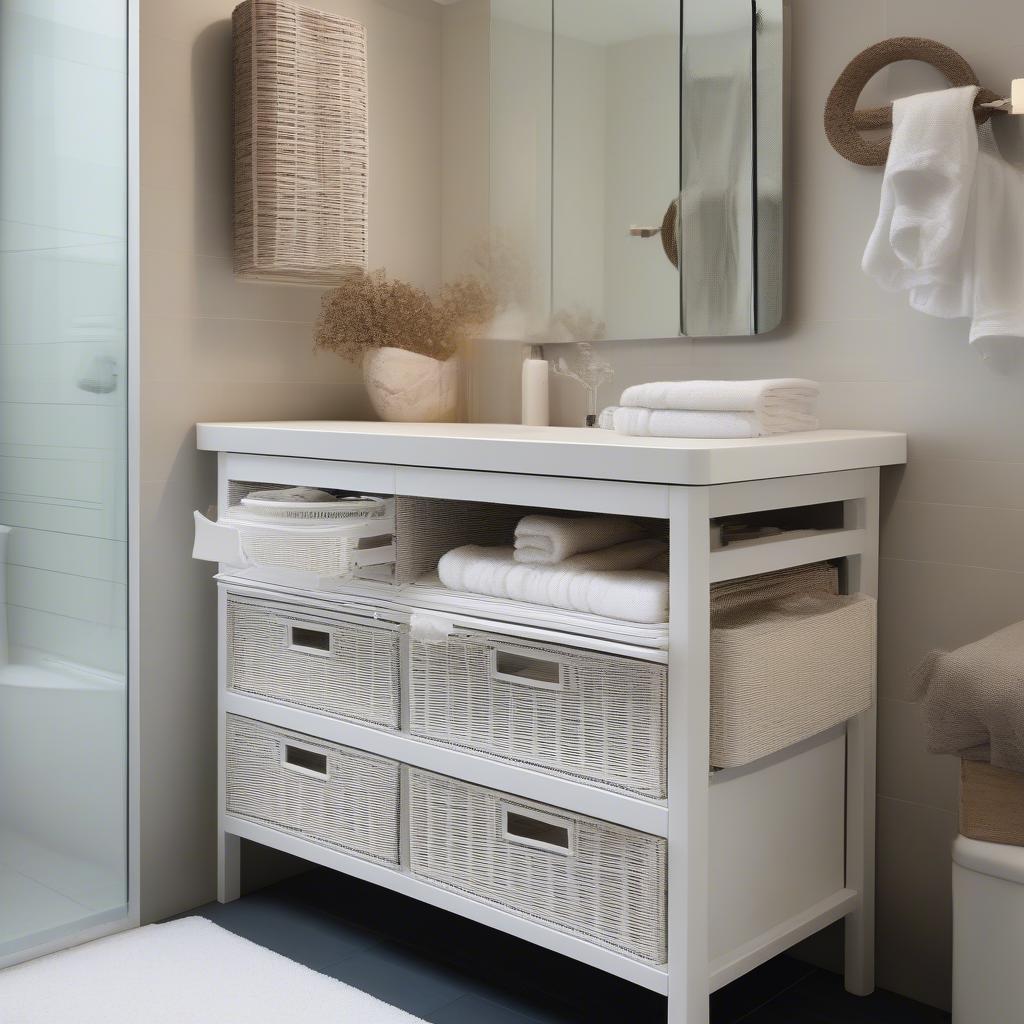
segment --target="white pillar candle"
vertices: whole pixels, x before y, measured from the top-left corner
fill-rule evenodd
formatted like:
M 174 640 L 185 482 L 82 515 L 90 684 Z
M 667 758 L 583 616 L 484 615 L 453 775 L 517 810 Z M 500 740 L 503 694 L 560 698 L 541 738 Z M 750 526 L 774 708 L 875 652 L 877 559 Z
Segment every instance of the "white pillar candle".
M 528 358 L 523 360 L 522 373 L 522 413 L 521 420 L 523 425 L 538 426 L 549 426 L 549 365 L 547 360 L 536 358 Z

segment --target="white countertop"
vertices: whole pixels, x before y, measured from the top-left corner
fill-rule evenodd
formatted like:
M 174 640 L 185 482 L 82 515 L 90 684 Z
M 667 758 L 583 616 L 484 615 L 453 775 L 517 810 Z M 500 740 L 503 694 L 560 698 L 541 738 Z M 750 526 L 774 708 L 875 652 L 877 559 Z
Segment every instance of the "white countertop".
M 596 428 L 533 427 L 496 424 L 422 424 L 340 421 L 201 423 L 197 426 L 197 446 L 203 450 L 412 466 L 669 484 L 704 485 L 902 464 L 906 461 L 906 436 L 900 433 L 852 430 L 822 430 L 751 439 L 694 439 L 631 437 Z

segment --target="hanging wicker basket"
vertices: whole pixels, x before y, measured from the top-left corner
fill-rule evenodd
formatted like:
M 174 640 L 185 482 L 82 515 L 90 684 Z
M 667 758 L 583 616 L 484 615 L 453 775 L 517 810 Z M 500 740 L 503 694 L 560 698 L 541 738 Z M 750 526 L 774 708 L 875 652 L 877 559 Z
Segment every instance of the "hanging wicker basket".
M 360 23 L 279 0 L 247 0 L 233 11 L 234 97 L 234 270 L 239 277 L 319 284 L 334 284 L 346 273 L 365 270 L 367 249 L 368 123 L 366 32 Z

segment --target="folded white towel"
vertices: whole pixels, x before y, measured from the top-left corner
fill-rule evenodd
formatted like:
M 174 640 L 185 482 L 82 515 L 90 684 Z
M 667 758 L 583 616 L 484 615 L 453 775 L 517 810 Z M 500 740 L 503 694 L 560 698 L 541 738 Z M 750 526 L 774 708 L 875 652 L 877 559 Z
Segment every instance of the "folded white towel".
M 583 612 L 615 619 L 649 623 L 663 623 L 668 619 L 668 575 L 663 572 L 640 569 L 607 571 L 590 568 L 604 552 L 581 554 L 556 565 L 527 565 L 516 561 L 512 547 L 485 547 L 470 545 L 447 552 L 438 563 L 438 575 L 444 586 L 453 590 Z
M 893 128 L 882 186 L 879 214 L 863 256 L 862 267 L 869 276 L 891 291 L 946 284 L 955 277 L 967 219 L 978 151 L 978 136 L 972 110 L 978 89 L 977 85 L 959 88 L 949 88 L 896 100 L 893 105 Z
M 553 564 L 579 553 L 593 551 L 643 537 L 646 531 L 640 524 L 628 519 L 610 516 L 562 517 L 543 515 L 529 515 L 520 520 L 515 529 L 515 559 L 520 562 L 540 564 Z
M 626 388 L 620 399 L 620 405 L 657 410 L 758 413 L 769 422 L 773 414 L 788 412 L 814 415 L 819 389 L 817 382 L 796 378 L 781 379 L 722 381 L 690 380 L 647 383 Z
M 767 415 L 755 412 L 714 412 L 665 409 L 632 408 L 622 406 L 616 409 L 612 417 L 614 429 L 620 434 L 640 436 L 696 438 L 746 438 L 817 429 L 817 417 L 802 412 L 777 410 Z

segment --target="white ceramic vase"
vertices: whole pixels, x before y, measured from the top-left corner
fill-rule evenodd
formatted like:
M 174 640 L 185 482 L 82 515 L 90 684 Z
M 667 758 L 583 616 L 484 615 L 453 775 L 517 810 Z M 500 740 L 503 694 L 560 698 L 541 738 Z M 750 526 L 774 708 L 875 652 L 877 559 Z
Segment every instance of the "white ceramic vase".
M 363 378 L 374 410 L 382 420 L 397 422 L 449 422 L 454 419 L 458 406 L 460 363 L 457 355 L 443 361 L 399 348 L 383 347 L 366 352 L 362 364 Z

